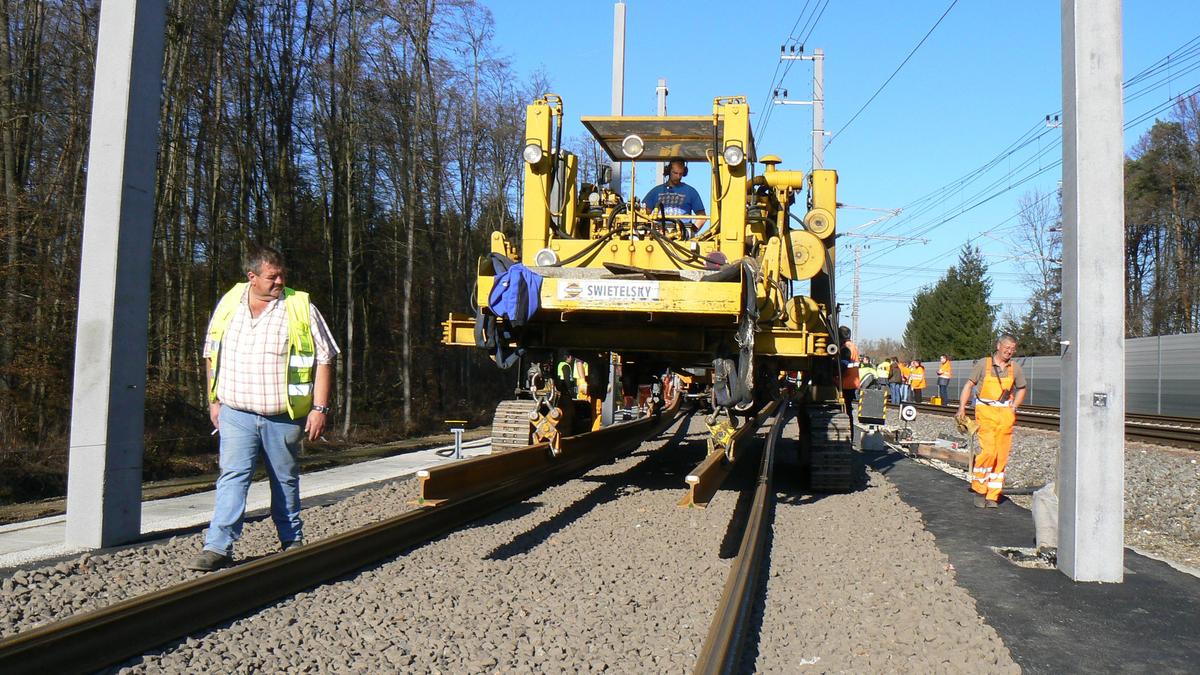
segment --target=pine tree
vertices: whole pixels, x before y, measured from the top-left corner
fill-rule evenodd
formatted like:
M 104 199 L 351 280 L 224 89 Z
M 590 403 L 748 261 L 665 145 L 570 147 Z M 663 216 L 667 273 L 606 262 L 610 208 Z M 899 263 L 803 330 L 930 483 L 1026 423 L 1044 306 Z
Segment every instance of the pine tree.
M 989 352 L 993 346 L 997 308 L 989 303 L 992 282 L 987 276 L 987 266 L 978 248 L 967 245 L 960 251 L 959 260 L 933 287 L 922 288 L 914 298 L 910 307 L 910 318 L 905 331 L 905 342 L 921 360 L 934 360 L 941 354 L 947 354 L 953 359 L 972 358 Z

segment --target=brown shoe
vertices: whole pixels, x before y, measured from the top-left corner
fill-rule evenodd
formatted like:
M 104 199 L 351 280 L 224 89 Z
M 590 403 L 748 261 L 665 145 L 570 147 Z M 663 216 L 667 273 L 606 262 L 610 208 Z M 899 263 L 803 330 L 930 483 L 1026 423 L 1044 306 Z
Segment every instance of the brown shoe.
M 213 571 L 227 566 L 231 564 L 231 556 L 219 553 L 208 549 L 204 549 L 196 556 L 189 561 L 185 566 L 187 569 L 205 572 Z
M 982 508 L 986 507 L 988 502 L 984 495 L 976 494 L 974 498 L 974 502 L 975 506 Z
M 985 506 L 984 504 L 985 508 L 998 508 L 998 501 L 986 500 Z
M 281 542 L 280 547 L 280 551 L 286 551 L 295 548 L 303 547 L 305 544 L 304 538 L 301 538 L 296 540 Z

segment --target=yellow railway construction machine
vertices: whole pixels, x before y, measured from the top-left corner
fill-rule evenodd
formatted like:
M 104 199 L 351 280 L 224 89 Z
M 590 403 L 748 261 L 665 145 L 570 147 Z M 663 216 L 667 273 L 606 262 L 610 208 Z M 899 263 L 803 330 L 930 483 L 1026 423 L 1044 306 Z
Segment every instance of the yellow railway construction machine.
M 558 95 L 546 94 L 527 107 L 522 228 L 518 240 L 493 232 L 490 254 L 478 262 L 475 316 L 454 313 L 443 325 L 444 343 L 487 348 L 498 365 L 521 372 L 518 400 L 499 404 L 492 436 L 495 449 L 548 441 L 555 452 L 560 437 L 599 427 L 600 402 L 609 386 L 610 360 L 621 364 L 619 388 L 630 394 L 646 383 L 665 383 L 669 398 L 673 372 L 710 370 L 713 412 L 708 416 L 710 453 L 720 452 L 734 462 L 733 433 L 760 405 L 781 393 L 784 371 L 801 373 L 788 394 L 802 402 L 800 462 L 815 490 L 848 490 L 851 477 L 850 423 L 841 397 L 833 281 L 837 174 L 834 170 L 784 171 L 777 156 L 756 154 L 745 96 L 716 97 L 710 116 L 586 116 L 581 121 L 612 160 L 631 163 L 633 191 L 625 198 L 607 185 L 607 178 L 578 184 L 580 158 L 560 146 L 564 104 Z M 658 182 L 657 166 L 674 158 L 689 162 L 692 175 L 708 167 L 712 186 L 706 216 L 678 216 L 645 208 L 634 193 Z M 809 281 L 808 295 L 793 293 L 794 282 Z M 804 217 L 792 213 L 800 196 L 806 196 Z M 566 354 L 586 365 L 563 365 Z M 688 224 L 704 224 L 694 236 Z

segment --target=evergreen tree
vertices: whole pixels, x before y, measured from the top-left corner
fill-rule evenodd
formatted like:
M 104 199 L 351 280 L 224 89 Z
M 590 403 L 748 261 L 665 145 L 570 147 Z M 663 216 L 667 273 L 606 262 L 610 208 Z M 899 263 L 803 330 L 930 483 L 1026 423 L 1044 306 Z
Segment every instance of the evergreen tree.
M 960 251 L 959 260 L 934 286 L 924 288 L 916 294 L 910 307 L 910 318 L 905 331 L 905 343 L 921 360 L 934 360 L 941 354 L 947 354 L 953 359 L 973 358 L 989 352 L 993 348 L 997 307 L 989 303 L 992 282 L 987 276 L 987 266 L 978 248 L 967 245 Z

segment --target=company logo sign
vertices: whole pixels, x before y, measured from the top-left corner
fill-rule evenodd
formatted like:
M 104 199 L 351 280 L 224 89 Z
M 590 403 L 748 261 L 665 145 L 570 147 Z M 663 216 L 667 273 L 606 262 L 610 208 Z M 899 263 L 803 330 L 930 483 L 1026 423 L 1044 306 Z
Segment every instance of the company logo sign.
M 558 299 L 597 304 L 609 303 L 613 304 L 647 302 L 654 302 L 660 300 L 659 285 L 658 281 L 598 280 L 572 280 L 559 283 L 557 291 Z

